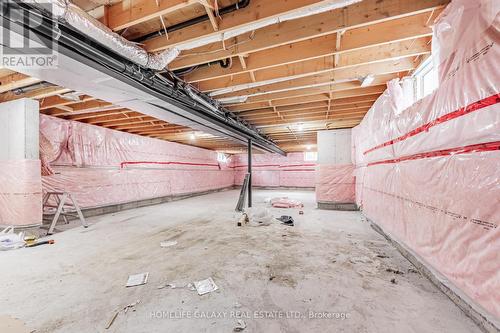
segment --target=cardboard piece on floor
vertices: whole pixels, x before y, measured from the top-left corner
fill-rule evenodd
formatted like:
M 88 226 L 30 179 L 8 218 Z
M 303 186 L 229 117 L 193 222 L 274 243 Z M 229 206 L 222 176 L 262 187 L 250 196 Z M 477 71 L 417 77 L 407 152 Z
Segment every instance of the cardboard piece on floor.
M 160 247 L 165 248 L 165 247 L 169 247 L 173 246 L 177 244 L 177 241 L 162 241 L 164 242 L 160 242 Z
M 30 333 L 35 331 L 28 328 L 27 328 L 25 324 L 20 319 L 5 315 L 0 315 L 0 332 L 17 333 Z
M 142 273 L 133 275 L 130 275 L 127 282 L 126 287 L 131 287 L 146 284 L 149 274 L 147 271 L 146 273 Z
M 194 282 L 194 285 L 199 295 L 203 295 L 214 291 L 218 289 L 218 287 L 215 283 L 211 277 L 207 279 L 203 280 Z

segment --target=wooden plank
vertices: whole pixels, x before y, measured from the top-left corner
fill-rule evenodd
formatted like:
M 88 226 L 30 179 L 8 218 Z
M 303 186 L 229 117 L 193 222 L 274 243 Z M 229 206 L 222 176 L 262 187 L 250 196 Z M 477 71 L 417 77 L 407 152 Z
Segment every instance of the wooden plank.
M 81 118 L 77 120 L 82 120 L 86 123 L 97 125 L 101 125 L 105 123 L 113 122 L 121 120 L 127 120 L 137 118 L 141 118 L 145 115 L 135 112 L 131 112 L 130 110 L 125 109 L 117 111 L 109 112 L 104 112 L 100 115 L 95 115 L 90 118 Z
M 59 109 L 54 107 L 55 111 L 50 109 L 45 110 L 45 113 L 60 117 L 64 116 L 75 115 L 90 114 L 88 113 L 93 114 L 97 112 L 106 112 L 118 110 L 127 110 L 123 108 L 123 107 L 115 105 L 109 105 L 111 106 L 101 107 L 103 108 L 96 107 L 87 109 L 79 110 L 69 110 L 71 111 L 57 110 Z
M 416 65 L 413 61 L 413 57 L 404 58 L 395 60 L 390 60 L 367 64 L 362 66 L 355 66 L 344 68 L 342 67 L 334 68 L 334 61 L 331 56 L 326 58 L 309 60 L 304 62 L 274 67 L 264 70 L 256 72 L 256 77 L 258 82 L 264 82 L 278 79 L 283 80 L 286 78 L 293 79 L 297 79 L 304 76 L 326 73 L 333 73 L 335 80 L 360 78 L 370 74 L 378 75 L 413 69 Z M 205 92 L 223 89 L 230 87 L 236 87 L 251 83 L 247 76 L 239 74 L 232 77 L 215 79 L 199 82 L 197 86 L 200 90 Z
M 259 86 L 254 88 L 247 89 L 214 97 L 217 98 L 222 98 L 240 96 L 249 96 L 246 102 L 250 103 L 264 99 L 274 99 L 269 97 L 276 93 L 284 92 L 293 90 L 331 85 L 332 87 L 331 91 L 339 91 L 337 90 L 356 88 L 362 84 L 359 80 L 347 82 L 342 81 L 364 76 L 354 76 L 352 71 L 346 69 L 343 71 L 339 70 L 300 78 L 272 84 Z M 399 63 L 395 69 L 394 63 L 386 62 L 382 65 L 367 65 L 356 67 L 356 74 L 361 73 L 368 73 L 376 76 L 371 85 L 376 85 L 383 84 L 395 78 L 399 77 L 399 72 L 414 68 L 415 65 L 410 60 L 399 68 Z M 386 74 L 388 72 L 391 74 Z
M 305 115 L 313 113 L 327 112 L 329 111 L 333 112 L 346 111 L 351 111 L 351 110 L 355 111 L 361 108 L 365 109 L 370 108 L 373 104 L 373 102 L 367 102 L 363 103 L 360 103 L 349 105 L 340 106 L 329 109 L 328 107 L 312 107 L 307 109 L 288 111 L 283 111 L 279 113 L 285 117 L 289 115 Z M 262 113 L 255 111 L 247 114 L 241 114 L 241 118 L 242 117 L 247 120 L 251 120 L 269 117 L 276 116 L 276 114 L 270 113 Z
M 5 102 L 19 99 L 24 98 L 28 98 L 39 99 L 61 94 L 71 91 L 70 89 L 55 86 L 51 87 L 43 88 L 17 95 L 11 92 L 7 92 L 0 95 L 0 102 Z
M 343 41 L 339 50 L 335 50 L 336 40 L 336 34 L 327 35 L 296 42 L 288 41 L 287 44 L 261 50 L 248 50 L 247 69 L 236 66 L 230 69 L 226 69 L 215 66 L 199 69 L 184 78 L 188 81 L 199 81 L 221 76 L 233 75 L 242 72 L 261 69 L 305 60 L 318 58 L 360 49 L 372 46 L 401 41 L 432 35 L 432 30 L 428 24 L 429 13 L 424 13 L 387 21 L 346 31 L 342 39 Z M 210 52 L 208 46 L 203 49 L 199 48 L 184 52 L 182 56 L 169 64 L 169 68 L 176 69 L 192 66 L 222 59 L 232 55 L 228 55 L 226 51 Z M 309 24 L 315 24 L 312 19 Z M 239 46 L 238 51 L 243 52 Z M 436 14 L 441 11 L 437 9 Z M 194 55 L 189 55 L 190 51 Z
M 190 5 L 197 4 L 199 0 L 177 0 L 159 1 L 159 7 L 154 0 L 134 0 L 136 1 L 120 2 L 107 7 L 107 19 L 108 27 L 115 31 L 121 30 L 159 17 L 183 8 Z
M 287 91 L 282 93 L 276 93 L 265 95 L 272 97 L 273 101 L 276 102 L 281 99 L 288 99 L 294 97 L 300 97 L 312 95 L 317 95 L 323 93 L 328 93 L 334 90 L 333 94 L 339 98 L 339 96 L 346 97 L 369 95 L 377 93 L 381 93 L 386 90 L 386 85 L 379 85 L 375 86 L 362 88 L 361 87 L 350 89 L 332 90 L 332 87 L 328 86 L 324 86 L 313 88 L 300 89 L 291 91 Z
M 291 124 L 303 123 L 303 122 L 319 120 L 324 120 L 325 116 L 323 113 L 319 115 L 314 115 L 293 117 L 289 117 L 284 120 L 264 120 L 252 121 L 252 124 L 257 127 L 262 126 L 272 125 Z M 327 120 L 342 120 L 351 119 L 360 120 L 365 116 L 367 109 L 366 111 L 362 111 L 358 113 L 349 114 L 331 115 L 328 116 Z
M 297 105 L 305 105 L 303 104 L 325 101 L 331 100 L 328 94 L 320 94 L 316 95 L 306 96 L 296 98 L 292 98 L 274 101 L 278 111 L 281 107 L 285 108 L 289 107 L 293 107 Z M 332 103 L 339 104 L 346 104 L 358 102 L 369 101 L 375 101 L 379 97 L 380 93 L 373 94 L 365 95 L 357 97 L 341 98 L 336 100 L 332 100 Z M 268 102 L 259 102 L 255 103 L 243 104 L 232 106 L 230 109 L 234 112 L 240 112 L 252 110 L 260 110 L 261 105 Z
M 214 31 L 218 31 L 219 29 L 217 19 L 214 14 L 212 6 L 208 3 L 208 0 L 198 0 L 200 4 L 204 6 L 206 12 L 209 18 L 209 20 L 212 25 Z
M 66 99 L 59 96 L 51 96 L 40 100 L 40 110 L 42 110 L 60 106 L 66 106 L 77 103 L 80 103 L 75 101 Z M 96 99 L 92 97 L 87 95 L 82 95 L 84 96 L 79 96 L 80 102 L 84 102 Z
M 257 36 L 251 39 L 244 35 L 245 43 L 240 40 L 237 48 L 229 47 L 225 57 L 236 55 L 241 52 L 246 53 L 286 44 L 295 41 L 299 41 L 331 34 L 342 30 L 385 21 L 390 19 L 432 11 L 447 4 L 449 0 L 365 0 L 346 7 L 308 17 L 282 22 L 278 24 L 259 29 Z M 254 24 L 267 17 L 276 16 L 293 7 L 297 8 L 301 5 L 315 1 L 308 0 L 289 0 L 285 2 L 264 0 L 252 0 L 250 5 L 246 8 L 225 16 L 219 27 L 219 32 L 225 32 Z M 148 51 L 157 51 L 184 43 L 198 41 L 205 37 L 212 37 L 218 33 L 206 33 L 212 30 L 209 21 L 170 33 L 168 39 L 164 36 L 153 38 L 145 42 L 145 46 Z M 270 7 L 275 8 L 269 12 Z
M 16 89 L 24 87 L 40 82 L 40 80 L 28 76 L 20 73 L 13 73 L 6 76 L 0 77 L 0 93 L 2 93 Z
M 149 120 L 151 121 L 137 122 L 130 122 L 129 124 L 117 125 L 108 126 L 106 127 L 111 128 L 117 130 L 127 130 L 143 128 L 162 128 L 167 127 L 168 123 L 158 120 Z
M 306 10 L 312 6 L 322 1 L 319 0 L 294 0 L 280 1 L 258 0 L 252 0 L 248 6 L 234 12 L 224 15 L 223 19 L 219 24 L 219 30 L 215 33 L 210 22 L 203 22 L 185 28 L 178 31 L 174 31 L 169 34 L 169 38 L 153 38 L 145 42 L 145 46 L 148 51 L 157 51 L 176 46 L 183 43 L 199 41 L 203 38 L 211 37 L 212 38 L 216 37 L 223 33 L 249 26 L 255 25 L 265 20 L 276 18 L 283 14 L 290 13 L 300 10 Z
M 108 117 L 115 116 L 114 120 L 115 119 L 119 117 L 124 117 L 128 114 L 132 114 L 134 112 L 126 109 L 122 109 L 124 110 L 118 110 L 103 112 L 98 112 L 88 113 L 81 115 L 74 115 L 70 114 L 60 117 L 69 120 L 79 121 L 84 120 L 90 120 L 104 117 Z

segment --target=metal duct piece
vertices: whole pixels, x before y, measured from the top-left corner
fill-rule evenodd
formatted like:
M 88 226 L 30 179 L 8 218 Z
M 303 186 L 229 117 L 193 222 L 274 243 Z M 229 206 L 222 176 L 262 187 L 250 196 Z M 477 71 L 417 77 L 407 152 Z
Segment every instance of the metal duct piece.
M 223 104 L 228 104 L 241 103 L 245 103 L 247 100 L 249 96 L 245 95 L 241 96 L 238 96 L 223 98 L 218 99 L 219 102 Z
M 190 97 L 195 101 L 215 112 L 217 113 L 221 113 L 221 112 L 217 106 L 212 104 L 208 101 L 203 98 L 201 94 L 202 93 L 197 92 L 192 86 L 188 85 L 185 88 L 185 90 Z
M 180 51 L 178 48 L 170 48 L 162 52 L 154 53 L 149 53 L 145 50 L 134 43 L 127 40 L 119 35 L 75 5 L 68 0 L 21 0 L 28 4 L 34 4 L 41 8 L 47 9 L 47 4 L 52 5 L 49 9 L 54 17 L 58 19 L 63 19 L 74 28 L 131 61 L 145 68 L 156 70 L 162 70 L 179 55 Z
M 45 81 L 43 81 L 38 83 L 37 83 L 27 86 L 19 88 L 13 89 L 12 91 L 15 95 L 19 95 L 31 92 L 36 90 L 55 86 L 55 85 Z

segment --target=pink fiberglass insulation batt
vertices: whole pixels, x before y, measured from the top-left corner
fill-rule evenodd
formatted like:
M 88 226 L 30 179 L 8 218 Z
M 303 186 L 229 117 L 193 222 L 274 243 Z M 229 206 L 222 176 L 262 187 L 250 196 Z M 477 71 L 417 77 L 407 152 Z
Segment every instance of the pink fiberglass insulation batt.
M 315 186 L 315 161 L 304 161 L 304 153 L 288 153 L 286 157 L 276 154 L 254 154 L 252 157 L 252 183 L 254 186 L 277 187 L 294 187 L 311 188 Z M 235 184 L 241 185 L 247 171 L 247 154 L 239 154 L 233 156 L 233 162 L 232 166 L 235 171 Z
M 12 161 L 0 161 L 0 226 L 30 226 L 39 225 L 42 220 L 41 212 L 42 192 L 42 188 L 40 172 L 40 160 L 14 160 Z
M 172 195 L 199 192 L 232 186 L 234 182 L 233 170 L 226 165 L 217 162 L 217 153 L 213 151 L 126 133 L 86 124 L 40 115 L 41 134 L 45 137 L 42 160 L 48 161 L 54 174 L 42 177 L 43 190 L 59 190 L 71 192 L 82 207 L 93 207 Z
M 361 205 L 365 215 L 381 226 L 391 235 L 408 246 L 491 314 L 500 317 L 500 209 L 500 82 L 500 52 L 498 28 L 498 8 L 492 13 L 494 1 L 474 1 L 454 0 L 446 9 L 435 27 L 435 41 L 441 42 L 438 60 L 440 67 L 440 87 L 433 93 L 407 108 L 400 108 L 401 87 L 393 82 L 388 85 L 388 90 L 377 100 L 360 125 L 353 129 L 354 156 L 356 163 L 356 202 Z M 491 16 L 497 19 L 492 24 Z
M 355 202 L 354 165 L 350 164 L 346 164 L 344 165 L 318 165 L 316 173 L 316 200 L 319 202 L 354 203 Z
M 270 204 L 271 202 L 272 207 L 279 208 L 301 208 L 303 207 L 303 203 L 297 200 L 290 199 L 286 197 L 283 197 L 279 198 L 272 198 Z

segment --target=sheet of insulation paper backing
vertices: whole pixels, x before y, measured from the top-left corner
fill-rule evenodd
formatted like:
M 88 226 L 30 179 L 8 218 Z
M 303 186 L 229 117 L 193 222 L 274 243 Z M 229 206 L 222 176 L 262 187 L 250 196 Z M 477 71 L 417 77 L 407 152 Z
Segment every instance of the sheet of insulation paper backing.
M 438 39 L 447 42 L 458 40 L 458 45 L 444 45 L 453 59 L 440 59 L 441 63 L 454 63 L 452 67 L 440 70 L 441 80 L 439 90 L 406 108 L 401 87 L 393 82 L 389 83 L 388 89 L 376 102 L 360 125 L 353 130 L 354 155 L 356 162 L 356 199 L 366 216 L 378 224 L 393 237 L 407 245 L 486 310 L 498 318 L 500 314 L 500 227 L 500 97 L 499 34 L 490 34 L 491 26 L 482 31 L 475 31 L 479 21 L 485 21 L 482 11 L 485 7 L 492 8 L 492 1 L 476 1 L 474 9 L 469 6 L 472 2 L 452 1 L 442 19 L 454 26 L 466 26 L 465 35 Z M 462 15 L 465 3 L 468 7 L 468 15 Z M 435 34 L 442 31 L 438 21 Z M 496 13 L 497 30 L 500 16 Z M 471 33 L 477 38 L 469 38 Z
M 40 160 L 10 160 L 8 161 L 0 161 L 0 226 L 10 226 L 23 227 L 40 225 L 42 221 L 42 188 L 40 172 Z
M 232 186 L 234 182 L 234 171 L 226 165 L 218 162 L 216 152 L 208 150 L 112 130 L 101 127 L 40 115 L 41 145 L 41 158 L 46 172 L 42 179 L 44 191 L 51 190 L 67 191 L 72 193 L 82 207 L 95 207 L 166 196 L 199 192 Z
M 344 164 L 340 165 L 317 165 L 315 191 L 316 189 L 316 201 L 320 202 L 355 203 L 355 190 L 354 169 L 354 165 L 350 164 Z
M 252 186 L 275 187 L 289 187 L 312 188 L 315 186 L 315 169 L 316 163 L 313 161 L 304 161 L 304 153 L 288 153 L 285 157 L 277 154 L 252 154 Z M 232 166 L 235 171 L 235 185 L 241 185 L 247 171 L 248 163 L 248 158 L 246 154 L 238 154 L 233 156 L 233 162 Z

